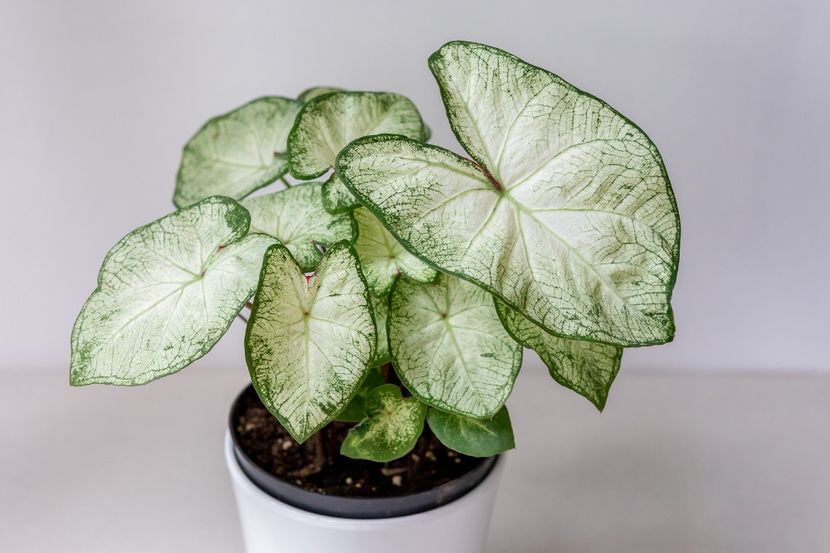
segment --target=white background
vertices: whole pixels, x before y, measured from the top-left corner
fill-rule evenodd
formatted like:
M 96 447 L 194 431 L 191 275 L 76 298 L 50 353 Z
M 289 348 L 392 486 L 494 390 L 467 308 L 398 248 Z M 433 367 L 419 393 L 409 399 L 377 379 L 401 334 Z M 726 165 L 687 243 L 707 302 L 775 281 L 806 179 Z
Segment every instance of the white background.
M 674 185 L 683 222 L 681 264 L 674 302 L 678 331 L 674 344 L 627 352 L 623 367 L 655 369 L 828 370 L 830 227 L 826 214 L 830 199 L 830 41 L 830 9 L 825 1 L 564 2 L 505 0 L 497 3 L 430 0 L 403 2 L 218 2 L 0 1 L 0 238 L 0 368 L 46 369 L 67 374 L 71 323 L 91 289 L 103 254 L 127 231 L 169 212 L 181 145 L 207 118 L 262 94 L 294 95 L 310 85 L 329 84 L 355 89 L 398 91 L 414 99 L 434 131 L 434 142 L 455 148 L 426 58 L 446 40 L 465 39 L 489 43 L 551 70 L 608 101 L 646 130 L 661 150 Z M 240 326 L 236 327 L 199 366 L 244 371 Z

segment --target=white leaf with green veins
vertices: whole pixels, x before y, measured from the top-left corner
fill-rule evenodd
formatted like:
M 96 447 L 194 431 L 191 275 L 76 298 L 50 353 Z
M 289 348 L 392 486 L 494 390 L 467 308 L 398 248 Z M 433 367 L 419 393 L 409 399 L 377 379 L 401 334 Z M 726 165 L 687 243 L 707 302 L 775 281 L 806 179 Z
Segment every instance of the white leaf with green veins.
M 393 384 L 385 384 L 369 392 L 365 402 L 367 417 L 349 431 L 341 446 L 341 454 L 350 458 L 371 460 L 377 462 L 388 462 L 406 455 L 415 445 L 423 430 L 427 407 L 414 398 L 403 398 L 400 388 Z
M 679 221 L 673 193 L 661 158 L 655 146 L 639 128 L 603 102 L 542 69 L 532 66 L 505 52 L 478 44 L 457 42 L 446 45 L 430 58 L 430 67 L 437 78 L 455 135 L 476 162 L 469 161 L 448 151 L 397 137 L 374 137 L 358 140 L 341 153 L 336 170 L 342 180 L 408 249 L 440 269 L 479 284 L 550 331 L 565 337 L 626 345 L 646 345 L 671 341 L 675 330 L 670 303 L 679 257 Z
M 355 139 L 363 136 L 386 133 L 397 134 L 421 140 L 425 137 L 423 122 L 417 109 L 411 101 L 403 96 L 394 93 L 341 91 L 319 96 L 306 104 L 300 113 L 288 139 L 289 160 L 292 176 L 304 179 L 316 178 L 334 167 L 336 158 L 341 149 Z M 350 191 L 337 182 L 331 182 L 325 191 L 326 207 L 333 212 L 349 210 L 358 205 Z
M 184 148 L 173 203 L 179 207 L 189 205 L 210 196 L 219 195 L 240 199 L 288 173 L 287 148 L 287 138 L 302 105 L 300 101 L 279 97 L 264 97 L 252 101 L 232 111 L 209 120 L 189 141 Z
M 307 278 L 284 245 L 273 246 L 266 251 L 259 287 L 247 328 L 245 343 L 246 357 L 253 384 L 261 400 L 298 442 L 302 442 L 332 420 L 352 399 L 365 376 L 375 351 L 376 333 L 368 291 L 355 254 L 348 244 L 341 242 L 332 247 L 323 258 L 315 275 Z
M 315 270 L 323 255 L 317 245 L 328 247 L 340 241 L 353 241 L 356 234 L 356 224 L 349 214 L 332 215 L 323 208 L 321 194 L 322 183 L 306 183 L 270 194 L 244 199 L 241 204 L 248 209 L 251 215 L 251 232 L 267 234 L 276 238 L 289 250 L 304 272 L 310 272 Z
M 70 384 L 75 385 L 98 383 L 122 385 L 138 385 L 176 372 L 207 353 L 226 331 L 245 303 L 254 293 L 264 252 L 275 240 L 255 233 L 247 236 L 250 219 L 246 210 L 229 198 L 214 197 L 178 211 L 129 233 L 111 249 L 105 258 L 98 277 L 98 286 L 84 305 L 73 327 Z
M 551 375 L 557 382 L 587 398 L 601 411 L 605 405 L 609 390 L 619 370 L 623 351 L 620 347 L 601 343 L 563 339 L 547 332 L 542 328 L 502 302 L 496 300 L 496 308 L 505 328 L 517 341 L 536 352 L 548 368 Z
M 353 212 L 358 228 L 357 238 L 355 242 L 355 249 L 360 259 L 363 270 L 370 288 L 375 295 L 382 296 L 387 294 L 397 278 L 403 274 L 415 281 L 423 283 L 433 282 L 438 274 L 435 270 L 405 250 L 395 238 L 389 233 L 375 216 L 364 208 L 358 208 Z
M 400 378 L 413 395 L 429 405 L 445 411 L 476 418 L 490 418 L 500 409 L 509 395 L 521 365 L 522 347 L 512 339 L 500 322 L 490 294 L 471 283 L 446 275 L 440 275 L 434 284 L 421 285 L 405 280 L 398 281 L 391 295 L 388 326 L 389 339 L 393 363 Z

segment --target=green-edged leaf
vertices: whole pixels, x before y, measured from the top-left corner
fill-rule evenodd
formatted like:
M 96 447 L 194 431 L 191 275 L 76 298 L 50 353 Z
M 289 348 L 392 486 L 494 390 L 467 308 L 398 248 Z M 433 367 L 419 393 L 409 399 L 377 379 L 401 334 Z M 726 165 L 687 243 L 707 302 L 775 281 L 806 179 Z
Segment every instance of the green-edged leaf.
M 341 454 L 347 457 L 382 462 L 392 461 L 408 453 L 414 446 L 422 432 L 427 408 L 415 398 L 403 398 L 399 387 L 393 384 L 385 384 L 371 391 L 366 400 L 367 417 L 349 431 L 341 447 Z
M 304 272 L 310 272 L 316 269 L 322 255 L 317 245 L 328 247 L 340 241 L 353 241 L 356 234 L 356 225 L 352 217 L 347 214 L 341 215 L 332 215 L 323 208 L 321 196 L 322 183 L 310 183 L 296 186 L 267 195 L 245 199 L 242 203 L 251 213 L 251 231 L 267 234 L 276 238 L 289 250 Z
M 417 109 L 411 101 L 399 94 L 376 92 L 351 92 L 343 91 L 320 96 L 306 104 L 298 116 L 295 125 L 288 138 L 289 159 L 292 175 L 303 179 L 316 178 L 331 169 L 340 150 L 356 138 L 368 135 L 385 133 L 398 134 L 418 139 L 422 138 L 423 124 Z
M 190 140 L 184 148 L 173 201 L 178 208 L 189 205 L 210 196 L 219 195 L 240 199 L 283 176 L 289 171 L 286 153 L 288 134 L 302 105 L 302 102 L 280 97 L 264 97 L 252 101 L 232 111 L 209 120 Z
M 601 101 L 549 73 L 500 50 L 471 43 L 449 43 L 430 58 L 430 66 L 439 83 L 453 130 L 476 164 L 444 150 L 392 136 L 361 139 L 342 152 L 336 169 L 342 180 L 408 249 L 441 269 L 481 285 L 548 330 L 565 337 L 626 345 L 646 345 L 670 341 L 675 331 L 670 303 L 679 257 L 679 218 L 669 181 L 657 149 L 639 128 Z
M 326 86 L 318 86 L 309 88 L 300 93 L 298 100 L 304 103 L 310 102 L 312 100 L 320 96 L 334 92 L 338 92 L 342 90 L 341 88 L 332 87 Z
M 73 327 L 70 384 L 75 385 L 98 383 L 122 385 L 138 385 L 176 372 L 207 353 L 226 331 L 245 303 L 254 293 L 264 251 L 275 241 L 271 237 L 255 234 L 246 236 L 250 220 L 247 210 L 228 198 L 214 197 L 178 211 L 131 232 L 115 245 L 106 256 L 98 276 L 98 285 L 83 307 Z
M 515 447 L 513 432 L 509 415 L 506 407 L 502 407 L 491 419 L 481 420 L 445 412 L 435 409 L 430 409 L 427 416 L 429 426 L 438 439 L 447 447 L 466 455 L 477 457 L 488 457 L 502 453 Z
M 375 295 L 382 296 L 387 294 L 398 277 L 402 274 L 418 282 L 424 283 L 433 282 L 438 274 L 435 270 L 405 250 L 372 213 L 362 207 L 353 212 L 358 228 L 358 234 L 354 245 L 370 288 Z
M 351 422 L 355 423 L 360 421 L 367 416 L 366 407 L 366 399 L 369 393 L 374 389 L 384 384 L 384 380 L 379 367 L 375 366 L 369 370 L 366 377 L 353 398 L 345 408 L 337 415 L 336 420 L 344 422 Z
M 500 322 L 490 294 L 475 285 L 447 275 L 440 275 L 434 284 L 418 285 L 406 280 L 399 281 L 391 294 L 388 325 L 389 341 L 394 365 L 401 380 L 412 394 L 433 407 L 465 416 L 487 419 L 496 414 L 509 395 L 521 364 L 522 347 L 511 338 Z
M 557 382 L 587 398 L 601 411 L 604 407 L 610 387 L 619 370 L 623 349 L 612 345 L 592 342 L 563 339 L 551 334 L 502 302 L 496 300 L 497 311 L 506 329 L 514 338 L 525 346 L 536 351 L 549 370 L 551 375 Z
M 280 245 L 273 246 L 266 251 L 258 290 L 247 329 L 245 343 L 246 357 L 253 384 L 264 405 L 274 414 L 297 441 L 302 442 L 334 418 L 351 400 L 365 376 L 375 350 L 376 332 L 367 288 L 354 253 L 347 243 L 341 242 L 332 247 L 323 258 L 315 275 L 307 278 L 286 248 Z
M 391 360 L 388 343 L 387 332 L 387 324 L 389 305 L 389 301 L 388 297 L 378 297 L 371 294 L 371 299 L 377 330 L 377 344 L 375 357 L 371 365 L 381 365 Z
M 324 184 L 322 190 L 322 199 L 324 208 L 329 212 L 336 214 L 348 212 L 360 206 L 360 203 L 354 195 L 348 189 L 338 177 L 336 173 L 332 173 L 328 180 Z

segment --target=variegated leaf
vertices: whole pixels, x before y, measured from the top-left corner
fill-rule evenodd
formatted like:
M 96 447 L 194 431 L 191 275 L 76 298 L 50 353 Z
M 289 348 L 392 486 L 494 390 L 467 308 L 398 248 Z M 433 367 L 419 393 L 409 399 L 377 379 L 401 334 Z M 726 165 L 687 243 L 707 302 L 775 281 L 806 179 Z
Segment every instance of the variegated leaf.
M 324 208 L 329 212 L 336 214 L 348 212 L 360 206 L 360 203 L 354 195 L 348 189 L 339 178 L 336 173 L 332 173 L 330 177 L 325 182 L 322 189 L 322 199 Z
M 312 100 L 320 96 L 334 92 L 338 92 L 343 89 L 327 86 L 318 86 L 309 88 L 300 93 L 298 100 L 304 103 L 310 102 Z
M 264 405 L 274 414 L 297 441 L 302 442 L 332 420 L 351 400 L 365 376 L 375 351 L 376 333 L 368 291 L 355 255 L 349 244 L 341 242 L 329 249 L 313 276 L 306 277 L 287 249 L 279 244 L 266 251 L 259 287 L 246 332 L 246 357 L 253 384 Z
M 323 208 L 321 194 L 322 183 L 307 183 L 270 194 L 246 199 L 241 202 L 251 213 L 251 232 L 263 233 L 277 238 L 290 252 L 305 273 L 315 270 L 323 254 L 317 246 L 328 247 L 340 241 L 354 241 L 356 234 L 356 225 L 352 217 L 347 214 L 332 215 Z
M 564 386 L 575 391 L 589 400 L 601 411 L 604 407 L 610 388 L 619 370 L 623 349 L 612 345 L 594 342 L 563 339 L 547 332 L 542 328 L 502 302 L 496 300 L 497 311 L 506 330 L 521 344 L 537 352 L 554 379 Z
M 445 271 L 481 285 L 549 331 L 565 337 L 626 345 L 646 345 L 670 341 L 675 331 L 670 302 L 679 257 L 679 221 L 675 201 L 661 157 L 648 137 L 635 125 L 599 99 L 581 91 L 556 76 L 497 49 L 477 44 L 452 42 L 430 57 L 430 66 L 439 83 L 453 130 L 475 163 L 447 151 L 395 136 L 359 139 L 341 153 L 337 167 L 339 177 L 409 250 Z
M 386 133 L 397 134 L 417 139 L 423 139 L 425 130 L 419 112 L 412 102 L 403 96 L 394 93 L 341 91 L 320 96 L 308 103 L 299 114 L 296 124 L 288 139 L 289 159 L 292 176 L 303 179 L 316 178 L 334 167 L 336 158 L 341 149 L 355 139 L 363 136 Z M 336 181 L 330 181 L 325 192 L 325 207 L 333 212 L 347 211 L 358 205 L 350 191 Z
M 364 208 L 358 208 L 353 213 L 358 226 L 358 234 L 354 245 L 370 288 L 375 295 L 382 296 L 387 294 L 397 278 L 403 274 L 415 281 L 423 283 L 432 282 L 437 277 L 437 272 L 404 249 L 372 213 Z
M 435 409 L 430 409 L 427 416 L 427 421 L 430 428 L 439 440 L 447 447 L 466 455 L 478 457 L 487 457 L 499 454 L 515 447 L 514 438 L 510 418 L 506 407 L 502 407 L 492 418 L 481 420 L 445 412 Z
M 367 417 L 349 431 L 341 447 L 341 454 L 347 457 L 382 462 L 388 462 L 406 455 L 414 446 L 422 432 L 427 408 L 415 398 L 403 398 L 399 387 L 393 384 L 385 384 L 371 391 L 368 395 L 365 403 Z
M 209 120 L 190 140 L 184 148 L 173 201 L 178 208 L 189 205 L 210 196 L 219 195 L 240 199 L 288 173 L 287 148 L 287 136 L 303 103 L 298 101 L 280 97 L 264 97 L 252 101 L 232 111 Z
M 485 419 L 495 415 L 508 397 L 521 365 L 522 347 L 511 338 L 500 322 L 490 294 L 471 283 L 446 275 L 440 275 L 434 284 L 419 285 L 404 279 L 398 282 L 391 294 L 388 328 L 391 353 L 397 373 L 410 392 L 427 404 L 439 409 L 470 417 Z
M 84 305 L 73 327 L 70 381 L 73 385 L 99 384 L 138 385 L 176 372 L 207 353 L 221 337 L 255 290 L 264 251 L 274 242 L 273 238 L 257 234 L 247 235 L 250 219 L 247 211 L 230 198 L 214 197 L 180 210 L 131 232 L 115 245 L 105 258 L 98 277 L 98 286 Z

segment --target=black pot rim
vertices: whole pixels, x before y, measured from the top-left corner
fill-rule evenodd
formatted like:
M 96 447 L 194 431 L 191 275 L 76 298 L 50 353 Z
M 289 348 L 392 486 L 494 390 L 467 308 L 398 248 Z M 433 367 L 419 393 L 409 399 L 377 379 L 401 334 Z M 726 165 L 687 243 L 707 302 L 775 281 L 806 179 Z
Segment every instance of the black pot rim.
M 310 491 L 275 476 L 258 466 L 242 449 L 236 435 L 235 421 L 242 397 L 253 386 L 249 384 L 238 394 L 231 407 L 228 421 L 234 456 L 244 474 L 261 490 L 275 499 L 299 509 L 316 514 L 349 519 L 378 519 L 398 517 L 416 514 L 434 509 L 459 499 L 474 489 L 484 481 L 491 472 L 500 456 L 490 457 L 462 476 L 431 489 L 407 495 L 383 497 L 354 497 L 326 495 Z

